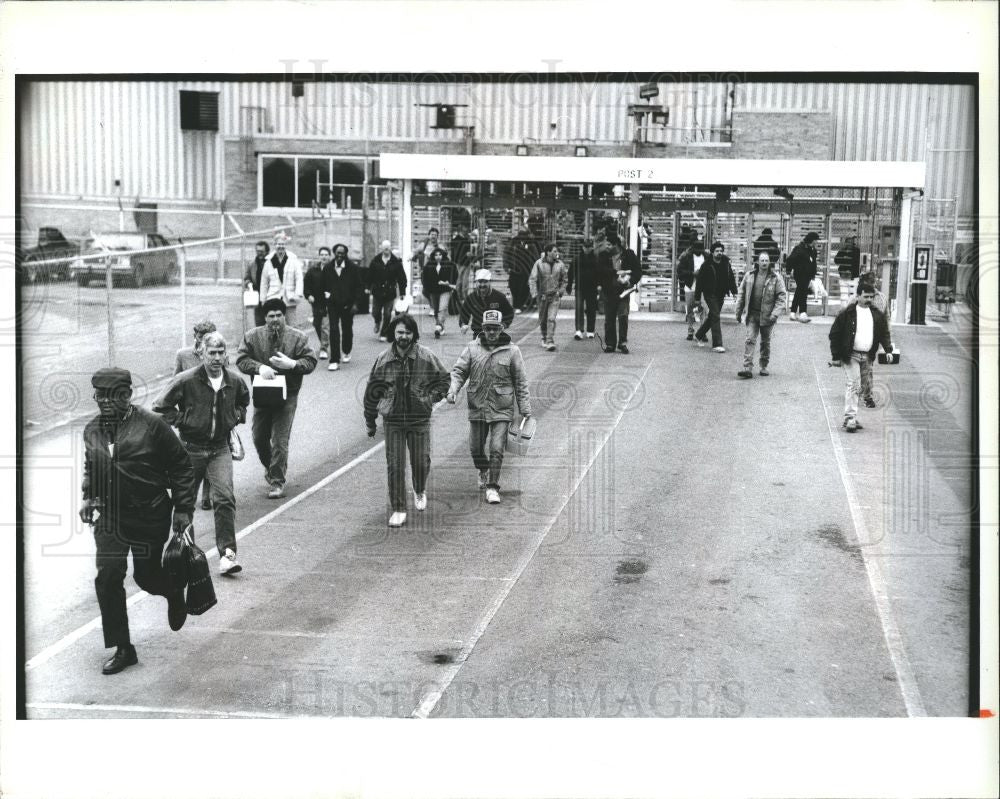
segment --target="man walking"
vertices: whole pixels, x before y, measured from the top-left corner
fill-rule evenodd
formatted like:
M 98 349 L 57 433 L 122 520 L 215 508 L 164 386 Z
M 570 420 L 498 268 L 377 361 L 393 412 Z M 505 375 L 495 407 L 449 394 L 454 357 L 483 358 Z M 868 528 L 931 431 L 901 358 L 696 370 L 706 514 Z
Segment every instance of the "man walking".
M 255 246 L 255 259 L 248 264 L 244 277 L 244 289 L 258 292 L 258 301 L 254 309 L 254 325 L 259 326 L 265 323 L 262 306 L 264 296 L 260 293 L 262 273 L 270 248 L 266 241 L 258 241 Z
M 285 322 L 289 325 L 295 325 L 295 309 L 304 296 L 304 276 L 301 260 L 293 253 L 287 251 L 288 236 L 280 232 L 274 239 L 275 251 L 266 257 L 261 277 L 260 299 L 264 303 L 273 298 L 280 298 L 286 306 Z
M 588 238 L 582 242 L 582 250 L 576 257 L 569 271 L 567 282 L 567 293 L 573 294 L 574 282 L 576 287 L 575 300 L 575 340 L 583 340 L 585 330 L 587 339 L 594 338 L 596 324 L 597 304 L 597 258 L 592 240 Z
M 722 341 L 721 318 L 721 310 L 726 294 L 734 294 L 738 291 L 729 258 L 724 255 L 725 246 L 717 240 L 711 247 L 711 259 L 701 268 L 695 281 L 695 302 L 699 303 L 703 296 L 708 309 L 708 316 L 696 332 L 694 338 L 698 346 L 704 346 L 708 342 L 705 335 L 711 328 L 712 338 L 712 351 L 718 353 L 726 352 Z
M 448 314 L 448 310 L 451 292 L 455 290 L 458 278 L 457 268 L 449 261 L 445 250 L 438 248 L 433 251 L 430 262 L 424 267 L 421 277 L 424 295 L 429 299 L 435 320 L 434 338 L 439 338 L 443 333 Z
M 690 341 L 694 339 L 696 317 L 701 315 L 701 303 L 695 301 L 694 286 L 696 278 L 705 262 L 704 247 L 702 239 L 695 239 L 682 253 L 678 262 L 678 277 L 683 287 L 686 312 L 687 332 L 687 340 Z
M 216 544 L 220 557 L 220 574 L 236 574 L 242 569 L 236 558 L 237 547 L 235 535 L 235 497 L 233 483 L 233 461 L 229 443 L 230 433 L 236 426 L 245 422 L 250 396 L 246 383 L 238 373 L 226 367 L 227 343 L 219 332 L 211 332 L 204 339 L 203 364 L 178 375 L 161 398 L 154 405 L 153 409 L 179 431 L 181 441 L 192 462 L 196 485 L 204 476 L 210 476 Z
M 267 496 L 272 499 L 284 498 L 288 455 L 288 445 L 303 376 L 312 372 L 316 367 L 317 359 L 304 333 L 286 325 L 284 317 L 285 305 L 278 297 L 265 302 L 265 325 L 246 332 L 237 352 L 237 366 L 242 373 L 249 375 L 260 375 L 263 380 L 273 380 L 279 375 L 284 375 L 286 382 L 287 396 L 285 400 L 270 407 L 255 407 L 252 422 L 252 436 L 259 459 L 265 470 L 265 478 L 270 488 Z
M 317 336 L 317 340 L 319 347 L 319 360 L 328 358 L 329 342 L 329 325 L 323 280 L 323 267 L 332 260 L 330 248 L 322 245 L 318 250 L 319 261 L 311 263 L 306 271 L 304 279 L 304 290 L 306 299 L 310 304 L 312 311 L 312 323 Z
M 508 241 L 503 254 L 504 269 L 508 275 L 508 284 L 511 295 L 511 301 L 516 313 L 521 313 L 530 300 L 529 277 L 532 267 L 539 257 L 538 251 L 528 229 L 522 226 L 518 230 L 515 236 Z
M 642 276 L 639 258 L 631 249 L 622 247 L 620 240 L 616 236 L 608 239 L 607 247 L 598 251 L 598 273 L 605 299 L 605 338 L 603 345 L 605 353 L 619 352 L 623 354 L 629 354 L 629 349 L 627 345 L 629 312 L 631 299 L 630 294 L 635 291 Z
M 406 521 L 405 471 L 407 450 L 409 454 L 415 507 L 420 512 L 427 508 L 426 483 L 430 472 L 431 458 L 430 418 L 434 405 L 446 394 L 449 383 L 448 372 L 433 351 L 418 343 L 419 331 L 415 319 L 406 313 L 395 317 L 391 324 L 393 344 L 377 357 L 370 374 L 364 397 L 364 417 L 369 437 L 375 437 L 377 416 L 382 415 L 385 434 L 389 500 L 392 512 L 388 521 L 389 527 L 401 527 Z
M 503 293 L 491 287 L 492 273 L 487 269 L 479 269 L 475 275 L 475 290 L 467 296 L 460 310 L 459 322 L 461 332 L 466 332 L 471 325 L 473 337 L 478 337 L 481 330 L 483 314 L 486 310 L 496 310 L 500 312 L 503 324 L 505 328 L 511 324 L 515 315 L 514 309 Z
M 522 354 L 505 332 L 500 310 L 488 310 L 483 313 L 481 333 L 465 347 L 452 371 L 447 401 L 454 405 L 459 390 L 468 382 L 468 401 L 470 428 L 470 448 L 473 462 L 479 474 L 479 489 L 486 489 L 486 501 L 491 504 L 500 503 L 499 482 L 509 425 L 513 421 L 515 399 L 520 415 L 526 418 L 531 416 L 530 399 Z
M 543 256 L 534 263 L 529 278 L 529 289 L 532 300 L 538 300 L 539 318 L 543 347 L 549 351 L 555 351 L 557 347 L 554 341 L 559 304 L 563 295 L 566 283 L 567 271 L 565 265 L 560 258 L 556 244 L 550 243 L 545 246 Z
M 774 326 L 784 309 L 786 291 L 783 279 L 776 271 L 767 252 L 761 252 L 756 265 L 744 275 L 737 296 L 735 310 L 736 321 L 740 324 L 743 311 L 747 312 L 747 335 L 745 346 L 743 369 L 738 372 L 739 377 L 745 379 L 752 378 L 754 357 L 758 336 L 760 337 L 760 362 L 759 375 L 769 376 L 770 346 Z
M 777 270 L 780 258 L 780 249 L 778 243 L 773 237 L 773 230 L 769 227 L 765 227 L 758 238 L 753 241 L 753 257 L 755 263 L 759 261 L 759 257 L 762 253 L 766 253 L 772 266 Z
M 194 337 L 194 342 L 192 346 L 177 350 L 176 357 L 174 375 L 196 367 L 202 363 L 203 349 L 203 339 L 208 333 L 216 331 L 216 324 L 208 319 L 194 325 L 193 331 Z M 204 480 L 200 480 L 196 485 L 201 485 L 202 498 L 201 504 L 202 510 L 210 510 L 212 506 L 210 487 L 210 481 L 206 473 Z
M 891 335 L 885 315 L 871 304 L 875 295 L 874 281 L 866 278 L 859 282 L 856 303 L 850 303 L 836 317 L 829 333 L 830 349 L 832 358 L 831 365 L 843 367 L 846 383 L 843 427 L 849 434 L 863 428 L 857 419 L 859 400 L 862 388 L 862 369 L 869 369 L 880 344 L 887 353 L 892 351 Z
M 811 321 L 808 315 L 807 299 L 810 284 L 817 273 L 817 262 L 816 241 L 820 238 L 816 232 L 808 232 L 801 242 L 795 246 L 786 260 L 786 269 L 790 271 L 795 281 L 796 285 L 791 307 L 791 318 L 806 323 Z
M 364 289 L 359 272 L 355 264 L 347 258 L 348 249 L 346 245 L 341 243 L 334 246 L 333 251 L 334 260 L 323 267 L 324 297 L 327 305 L 330 333 L 330 361 L 328 367 L 328 371 L 337 371 L 341 362 L 350 363 L 353 346 L 353 324 L 354 306 Z
M 105 648 L 115 647 L 115 654 L 104 663 L 101 672 L 109 676 L 139 662 L 130 638 L 124 583 L 127 570 L 127 557 L 131 549 L 135 583 L 147 593 L 168 598 L 168 624 L 175 632 L 183 626 L 187 614 L 183 589 L 175 589 L 161 563 L 162 552 L 171 528 L 178 533 L 190 526 L 196 495 L 195 475 L 190 458 L 166 422 L 156 414 L 132 403 L 132 381 L 130 371 L 114 367 L 99 369 L 91 378 L 99 414 L 86 425 L 83 436 L 85 450 L 80 519 L 94 527 L 97 572 L 95 587 L 100 608 Z
M 368 269 L 368 279 L 372 300 L 372 314 L 374 322 L 374 332 L 380 341 L 387 341 L 394 302 L 396 298 L 405 295 L 407 287 L 406 274 L 401 260 L 392 253 L 390 240 L 384 240 L 381 244 L 381 251 L 371 259 Z

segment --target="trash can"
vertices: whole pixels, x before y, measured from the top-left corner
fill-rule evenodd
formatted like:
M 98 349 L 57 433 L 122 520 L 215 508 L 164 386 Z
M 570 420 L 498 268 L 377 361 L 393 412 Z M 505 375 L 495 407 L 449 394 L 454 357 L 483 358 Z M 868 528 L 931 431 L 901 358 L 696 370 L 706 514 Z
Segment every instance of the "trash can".
M 936 264 L 935 291 L 935 302 L 941 304 L 955 302 L 957 286 L 957 264 L 939 261 Z

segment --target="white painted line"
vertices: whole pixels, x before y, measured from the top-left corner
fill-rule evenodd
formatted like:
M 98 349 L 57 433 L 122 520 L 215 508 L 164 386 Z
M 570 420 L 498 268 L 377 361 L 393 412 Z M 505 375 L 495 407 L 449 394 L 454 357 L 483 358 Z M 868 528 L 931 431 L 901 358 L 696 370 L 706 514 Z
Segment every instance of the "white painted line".
M 416 718 L 427 718 L 457 675 L 491 622 L 533 558 L 548 533 L 560 517 L 620 422 L 627 408 L 652 365 L 652 359 L 636 384 L 607 434 L 586 465 L 549 523 L 545 526 L 524 551 L 505 585 L 495 596 L 485 612 L 480 618 L 467 642 L 455 659 L 454 663 L 445 673 L 436 688 L 426 693 L 418 706 L 410 716 Z
M 384 448 L 384 440 L 375 445 L 315 484 L 277 507 L 272 511 L 236 533 L 236 539 L 240 540 L 256 530 L 274 518 L 325 487 L 348 471 L 368 459 L 375 453 Z M 100 626 L 102 617 L 98 616 L 44 649 L 25 663 L 25 670 L 29 671 L 46 662 L 63 651 L 85 635 Z M 126 605 L 132 605 L 150 595 L 142 590 L 128 598 Z M 217 547 L 204 552 L 209 559 L 218 555 Z
M 862 558 L 887 646 L 908 715 L 922 717 L 927 716 L 917 682 L 908 658 L 901 634 L 895 619 L 884 576 L 878 561 L 867 554 L 865 547 L 859 545 L 858 550 Z M 837 427 L 831 423 L 829 409 L 824 397 L 824 391 L 819 372 L 814 361 L 813 366 L 818 390 L 838 468 L 845 490 L 857 541 L 871 541 L 853 483 L 848 472 L 846 458 Z
M 87 712 L 141 713 L 163 715 L 188 716 L 207 716 L 227 718 L 280 719 L 291 717 L 280 714 L 239 711 L 217 711 L 205 709 L 158 707 L 123 705 L 93 704 L 64 703 L 54 702 L 35 702 L 26 704 L 28 709 L 47 710 L 65 710 Z

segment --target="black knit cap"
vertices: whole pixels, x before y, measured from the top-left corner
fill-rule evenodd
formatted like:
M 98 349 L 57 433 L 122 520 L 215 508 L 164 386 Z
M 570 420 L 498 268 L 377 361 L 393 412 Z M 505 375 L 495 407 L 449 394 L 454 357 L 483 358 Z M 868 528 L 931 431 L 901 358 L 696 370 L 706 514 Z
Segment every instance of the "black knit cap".
M 91 380 L 93 388 L 112 390 L 122 388 L 132 388 L 132 382 L 131 374 L 128 370 L 116 367 L 106 367 L 99 370 L 93 374 Z

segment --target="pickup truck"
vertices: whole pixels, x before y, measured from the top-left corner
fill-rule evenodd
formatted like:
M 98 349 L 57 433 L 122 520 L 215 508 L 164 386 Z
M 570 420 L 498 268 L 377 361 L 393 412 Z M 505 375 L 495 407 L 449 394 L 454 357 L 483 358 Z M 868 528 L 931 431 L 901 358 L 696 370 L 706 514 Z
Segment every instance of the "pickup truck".
M 57 264 L 35 264 L 39 261 L 60 258 L 70 258 L 80 255 L 80 245 L 68 240 L 57 227 L 40 227 L 38 233 L 37 246 L 24 250 L 21 255 L 21 273 L 25 282 L 32 283 L 48 280 L 53 277 L 68 280 L 72 262 L 68 260 Z

